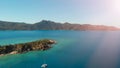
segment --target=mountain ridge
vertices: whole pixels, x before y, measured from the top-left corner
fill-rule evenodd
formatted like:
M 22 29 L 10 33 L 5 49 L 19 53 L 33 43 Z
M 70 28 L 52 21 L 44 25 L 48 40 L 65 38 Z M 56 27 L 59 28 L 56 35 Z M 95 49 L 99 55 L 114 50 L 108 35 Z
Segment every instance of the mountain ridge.
M 0 21 L 0 30 L 113 30 L 111 31 L 116 30 L 120 30 L 120 28 L 119 28 L 112 26 L 98 25 L 84 24 L 72 24 L 67 22 L 65 23 L 61 23 L 48 20 L 43 20 L 34 24 L 30 24 L 22 22 L 14 22 L 4 21 Z

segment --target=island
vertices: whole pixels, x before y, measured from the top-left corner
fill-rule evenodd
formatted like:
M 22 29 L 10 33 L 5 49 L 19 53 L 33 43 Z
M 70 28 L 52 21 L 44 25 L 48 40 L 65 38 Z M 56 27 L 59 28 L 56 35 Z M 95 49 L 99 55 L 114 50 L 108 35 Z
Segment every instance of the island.
M 8 45 L 0 46 L 0 56 L 6 55 L 9 54 L 16 54 L 23 53 L 31 51 L 39 50 L 43 50 L 42 51 L 50 49 L 52 46 L 52 44 L 55 44 L 56 42 L 57 41 L 46 39 L 42 40 L 39 40 L 25 43 L 16 44 Z

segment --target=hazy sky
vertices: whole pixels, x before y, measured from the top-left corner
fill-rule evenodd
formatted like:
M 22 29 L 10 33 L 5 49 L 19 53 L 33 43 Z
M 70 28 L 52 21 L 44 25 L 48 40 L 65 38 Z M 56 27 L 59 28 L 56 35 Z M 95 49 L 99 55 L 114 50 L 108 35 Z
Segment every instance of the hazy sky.
M 38 22 L 44 19 L 46 20 L 50 20 L 60 22 L 81 23 L 79 24 L 102 24 L 109 25 L 120 26 L 120 0 L 0 0 L 0 20 L 7 21 L 13 21 L 22 22 L 33 23 Z

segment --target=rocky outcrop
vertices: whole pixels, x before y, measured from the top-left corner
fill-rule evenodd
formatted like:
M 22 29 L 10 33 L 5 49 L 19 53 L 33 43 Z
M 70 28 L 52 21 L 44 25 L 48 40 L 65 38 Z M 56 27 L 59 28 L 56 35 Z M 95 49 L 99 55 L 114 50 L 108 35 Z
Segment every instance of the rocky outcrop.
M 25 53 L 26 52 L 38 50 L 46 50 L 52 47 L 51 45 L 55 43 L 57 43 L 53 40 L 43 39 L 45 40 L 39 40 L 31 42 L 18 44 L 10 45 L 0 46 L 0 55 L 11 54 Z

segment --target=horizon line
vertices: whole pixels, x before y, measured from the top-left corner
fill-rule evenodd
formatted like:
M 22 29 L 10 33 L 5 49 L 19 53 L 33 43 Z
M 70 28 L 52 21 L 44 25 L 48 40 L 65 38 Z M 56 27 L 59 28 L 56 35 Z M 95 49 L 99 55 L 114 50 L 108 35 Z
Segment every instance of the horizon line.
M 81 23 L 77 23 L 65 22 L 59 22 L 51 20 L 47 20 L 43 19 L 38 22 L 31 23 L 19 21 L 10 21 L 0 20 L 1 21 L 5 22 L 18 23 L 33 24 L 38 23 L 44 21 L 49 21 L 57 23 L 65 24 L 66 23 L 73 24 L 86 25 L 92 25 L 97 26 L 95 25 L 104 26 L 109 26 L 113 27 L 120 28 L 120 26 L 110 25 L 102 24 L 98 24 L 86 23 L 82 24 L 84 23 L 79 24 Z

